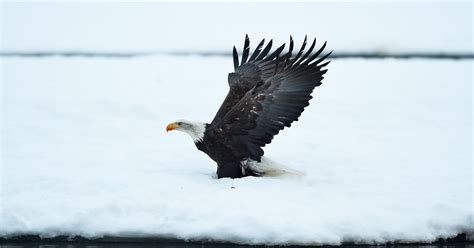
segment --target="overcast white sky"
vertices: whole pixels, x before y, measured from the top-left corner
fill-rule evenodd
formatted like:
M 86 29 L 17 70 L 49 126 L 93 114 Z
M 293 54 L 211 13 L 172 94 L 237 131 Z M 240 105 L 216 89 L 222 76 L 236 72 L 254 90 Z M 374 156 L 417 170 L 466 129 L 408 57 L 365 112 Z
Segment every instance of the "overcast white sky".
M 329 49 L 357 51 L 364 50 L 375 51 L 456 51 L 460 52 L 473 51 L 472 38 L 472 19 L 473 5 L 470 1 L 458 2 L 419 2 L 415 3 L 403 2 L 393 3 L 361 2 L 271 3 L 267 2 L 255 3 L 130 3 L 97 2 L 81 3 L 57 3 L 7 2 L 2 4 L 2 51 L 21 50 L 89 50 L 122 51 L 154 51 L 173 50 L 186 51 L 193 50 L 230 51 L 232 44 L 241 45 L 244 35 L 248 33 L 252 41 L 266 37 L 273 37 L 279 42 L 286 42 L 290 33 L 299 43 L 306 34 L 329 42 Z

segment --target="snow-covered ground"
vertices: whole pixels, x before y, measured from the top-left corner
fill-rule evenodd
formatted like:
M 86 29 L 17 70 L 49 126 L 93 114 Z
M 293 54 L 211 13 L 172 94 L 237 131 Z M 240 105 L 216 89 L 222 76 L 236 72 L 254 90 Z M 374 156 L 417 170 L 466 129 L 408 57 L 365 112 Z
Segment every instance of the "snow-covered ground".
M 396 60 L 334 60 L 321 87 L 300 120 L 289 129 L 282 131 L 266 149 L 266 156 L 307 174 L 301 178 L 271 178 L 215 179 L 215 163 L 196 149 L 187 134 L 177 132 L 165 133 L 166 123 L 182 118 L 210 122 L 227 91 L 226 77 L 232 68 L 231 58 L 162 56 L 129 59 L 3 58 L 2 133 L 3 152 L 1 174 L 3 182 L 0 198 L 0 236 L 20 234 L 100 236 L 106 235 L 170 237 L 221 240 L 243 243 L 288 244 L 338 244 L 345 240 L 365 243 L 395 241 L 432 241 L 440 237 L 450 237 L 462 232 L 473 232 L 472 147 L 472 61 Z

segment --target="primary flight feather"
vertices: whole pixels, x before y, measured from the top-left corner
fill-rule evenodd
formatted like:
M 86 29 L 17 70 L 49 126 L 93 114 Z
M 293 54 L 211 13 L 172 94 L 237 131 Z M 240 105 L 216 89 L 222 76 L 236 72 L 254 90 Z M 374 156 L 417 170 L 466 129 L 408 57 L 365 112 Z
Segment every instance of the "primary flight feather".
M 330 63 L 326 59 L 331 53 L 321 56 L 326 44 L 325 42 L 318 51 L 313 52 L 316 44 L 316 38 L 306 51 L 307 41 L 306 36 L 300 50 L 293 56 L 293 40 L 290 36 L 288 52 L 283 52 L 285 44 L 271 52 L 272 43 L 271 39 L 264 48 L 264 39 L 259 43 L 250 56 L 250 41 L 246 35 L 241 61 L 234 45 L 233 52 L 234 72 L 228 74 L 229 92 L 211 123 L 202 123 L 187 121 L 179 121 L 167 124 L 166 131 L 179 130 L 187 133 L 192 137 L 197 148 L 205 153 L 217 163 L 217 178 L 227 177 L 236 178 L 247 176 L 262 176 L 269 172 L 270 167 L 264 164 L 264 152 L 262 147 L 272 142 L 273 137 L 286 127 L 290 127 L 292 122 L 297 121 L 304 109 L 309 103 L 314 88 L 320 85 L 324 75 L 328 70 L 323 68 Z

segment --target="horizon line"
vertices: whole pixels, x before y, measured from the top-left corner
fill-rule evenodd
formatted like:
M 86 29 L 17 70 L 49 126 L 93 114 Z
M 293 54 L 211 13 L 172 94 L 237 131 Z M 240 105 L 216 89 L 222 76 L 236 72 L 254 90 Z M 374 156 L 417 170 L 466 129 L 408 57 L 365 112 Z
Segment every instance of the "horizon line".
M 37 51 L 31 50 L 33 51 L 0 51 L 0 57 L 91 57 L 114 58 L 124 58 L 139 57 L 163 55 L 174 56 L 191 56 L 214 57 L 230 57 L 233 55 L 229 52 L 215 51 L 177 51 L 145 52 L 130 52 L 108 51 L 95 51 L 91 50 L 77 51 L 72 50 L 44 51 L 39 50 Z M 382 51 L 366 52 L 356 52 L 344 51 L 342 52 L 333 52 L 329 57 L 334 59 L 355 58 L 378 59 L 388 58 L 403 59 L 421 58 L 428 59 L 474 59 L 474 53 L 470 52 L 386 52 Z

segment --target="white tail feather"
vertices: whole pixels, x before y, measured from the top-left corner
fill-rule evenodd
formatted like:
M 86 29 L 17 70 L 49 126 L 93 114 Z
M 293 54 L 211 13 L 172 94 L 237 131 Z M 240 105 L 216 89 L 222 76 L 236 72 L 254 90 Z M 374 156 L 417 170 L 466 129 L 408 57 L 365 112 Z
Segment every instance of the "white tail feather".
M 256 174 L 263 176 L 273 177 L 284 176 L 292 176 L 301 177 L 305 175 L 303 172 L 296 170 L 280 164 L 265 157 L 262 157 L 260 162 L 249 159 L 242 161 L 242 165 L 244 168 L 252 170 Z

